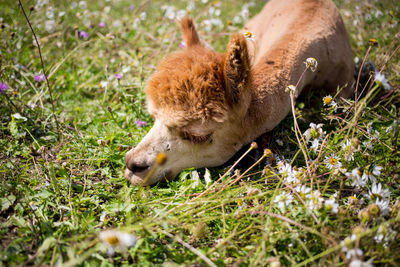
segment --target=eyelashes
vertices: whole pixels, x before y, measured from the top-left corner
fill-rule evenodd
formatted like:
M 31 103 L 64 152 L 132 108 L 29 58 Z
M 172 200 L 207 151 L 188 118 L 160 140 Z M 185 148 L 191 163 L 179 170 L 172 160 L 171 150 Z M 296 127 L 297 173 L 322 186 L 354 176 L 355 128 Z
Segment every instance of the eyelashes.
M 187 140 L 195 144 L 200 144 L 205 142 L 209 140 L 212 134 L 212 133 L 205 135 L 200 136 L 191 134 L 192 133 L 182 131 L 180 134 L 182 139 Z

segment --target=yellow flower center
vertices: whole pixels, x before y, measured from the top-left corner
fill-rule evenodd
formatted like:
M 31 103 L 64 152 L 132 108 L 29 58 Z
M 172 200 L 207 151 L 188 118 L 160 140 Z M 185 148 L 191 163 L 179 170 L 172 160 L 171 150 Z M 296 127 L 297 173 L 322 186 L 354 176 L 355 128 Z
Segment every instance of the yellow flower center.
M 325 105 L 327 105 L 331 104 L 332 100 L 332 98 L 330 97 L 325 97 L 324 100 L 323 99 Z
M 240 199 L 238 199 L 237 202 L 238 205 L 241 206 L 243 205 L 243 201 Z
M 330 158 L 329 161 L 330 164 L 335 165 L 336 165 L 337 161 L 337 159 L 335 158 Z
M 310 133 L 311 137 L 314 139 L 318 138 L 320 135 L 318 131 L 316 130 L 317 129 L 311 128 Z
M 107 243 L 113 246 L 117 245 L 119 242 L 119 240 L 117 236 L 113 235 L 106 238 Z
M 253 36 L 253 34 L 249 31 L 248 31 L 244 33 L 244 36 L 247 38 L 252 38 Z

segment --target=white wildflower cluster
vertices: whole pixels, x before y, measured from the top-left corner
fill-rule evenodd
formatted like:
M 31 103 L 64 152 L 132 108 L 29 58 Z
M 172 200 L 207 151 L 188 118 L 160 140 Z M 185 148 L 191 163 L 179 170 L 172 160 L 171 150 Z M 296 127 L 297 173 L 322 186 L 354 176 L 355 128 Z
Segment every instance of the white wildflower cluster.
M 206 31 L 210 31 L 214 28 L 220 29 L 223 28 L 224 25 L 221 19 L 219 18 L 221 14 L 221 10 L 219 9 L 220 5 L 221 5 L 219 1 L 214 1 L 216 2 L 212 3 L 208 9 L 208 19 L 204 20 L 201 24 L 205 29 Z
M 203 21 L 202 24 L 204 26 L 205 30 L 209 32 L 210 31 L 215 27 L 218 28 L 222 28 L 223 26 L 223 21 L 217 18 L 212 18 Z
M 147 17 L 147 13 L 145 11 L 141 12 L 137 18 L 136 17 L 133 23 L 133 28 L 137 28 L 139 24 L 143 21 L 145 21 Z
M 389 189 L 383 187 L 381 183 L 377 183 L 377 179 L 381 174 L 382 167 L 378 166 L 371 167 L 367 166 L 362 172 L 359 168 L 355 168 L 350 172 L 344 173 L 351 182 L 354 187 L 368 189 L 368 194 L 364 195 L 371 201 L 371 205 L 379 208 L 378 214 L 384 216 L 388 214 L 390 210 L 390 205 L 389 201 L 390 193 Z M 368 188 L 368 183 L 371 182 L 372 184 L 370 188 Z
M 342 252 L 346 253 L 346 259 L 349 263 L 348 267 L 349 266 L 354 267 L 372 267 L 372 259 L 371 259 L 367 261 L 362 261 L 362 256 L 363 258 L 364 253 L 360 248 L 356 247 L 354 247 L 354 243 L 355 243 L 357 239 L 357 234 L 353 234 L 349 237 L 347 237 L 342 241 L 340 243 L 342 247 Z
M 239 15 L 234 16 L 233 21 L 232 19 L 233 24 L 238 24 L 247 22 L 247 21 L 249 18 L 250 13 L 249 12 L 249 7 L 251 7 L 255 5 L 254 1 L 248 3 L 246 3 L 243 5 Z
M 283 178 L 285 183 L 290 184 L 296 184 L 300 183 L 298 176 L 301 175 L 298 171 L 294 170 L 290 164 L 283 161 L 279 161 L 281 162 L 278 162 L 278 167 L 279 173 Z
M 311 188 L 304 185 L 299 185 L 294 188 L 294 189 L 300 196 L 301 198 L 305 200 L 306 206 L 310 211 L 319 210 L 323 205 L 324 200 L 321 196 L 321 193 L 317 190 L 312 191 Z
M 50 2 L 47 0 L 37 0 L 35 5 L 35 9 L 39 9 L 48 4 Z
M 279 209 L 284 210 L 287 206 L 293 202 L 293 197 L 290 193 L 286 192 L 282 192 L 281 194 L 277 195 L 274 199 L 274 203 L 276 203 Z
M 305 202 L 307 208 L 311 211 L 315 211 L 320 209 L 324 207 L 326 211 L 331 213 L 333 214 L 337 214 L 339 209 L 339 205 L 336 199 L 337 198 L 336 194 L 334 194 L 328 199 L 324 199 L 321 195 L 320 191 L 318 190 L 312 190 L 311 188 L 304 185 L 299 185 L 294 188 L 294 189 L 300 196 Z
M 376 178 L 380 176 L 382 168 L 382 167 L 378 166 L 374 166 L 371 171 L 370 169 L 369 171 L 369 167 L 365 168 L 363 172 L 358 168 L 354 168 L 351 172 L 346 172 L 345 174 L 352 182 L 352 186 L 354 186 L 358 188 L 365 187 L 370 180 L 373 184 L 374 183 L 376 182 Z
M 164 16 L 169 19 L 171 20 L 178 19 L 176 20 L 181 20 L 187 13 L 187 11 L 182 9 L 180 10 L 176 10 L 176 8 L 174 6 L 164 5 L 160 8 L 164 11 Z M 190 8 L 193 6 L 189 6 Z
M 339 210 L 339 205 L 336 200 L 337 194 L 335 193 L 327 200 L 325 200 L 325 210 L 333 214 L 337 214 Z
M 345 156 L 345 160 L 348 161 L 354 161 L 354 154 L 357 150 L 358 152 L 359 147 L 355 144 L 349 139 L 345 140 L 347 141 L 341 143 L 341 146 Z
M 303 134 L 305 138 L 307 143 L 310 142 L 311 144 L 310 149 L 314 152 L 316 152 L 318 149 L 320 145 L 321 140 L 322 141 L 326 134 L 326 132 L 322 129 L 323 125 L 324 124 L 320 124 L 310 123 L 310 128 L 306 130 Z
M 388 247 L 389 241 L 393 240 L 396 236 L 396 232 L 391 228 L 388 226 L 387 228 L 384 224 L 380 225 L 375 236 L 374 237 L 375 242 L 379 244 L 381 244 L 385 247 Z

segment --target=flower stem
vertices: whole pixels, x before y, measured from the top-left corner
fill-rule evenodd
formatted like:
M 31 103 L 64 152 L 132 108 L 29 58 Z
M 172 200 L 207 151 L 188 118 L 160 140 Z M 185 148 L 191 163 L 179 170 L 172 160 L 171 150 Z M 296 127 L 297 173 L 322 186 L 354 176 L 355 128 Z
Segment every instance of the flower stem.
M 52 109 L 52 114 L 54 118 L 56 125 L 58 137 L 59 141 L 61 138 L 60 128 L 59 124 L 55 111 L 54 100 L 51 87 L 47 77 L 41 52 L 41 48 L 34 30 L 27 16 L 23 6 L 21 2 L 21 0 L 18 0 L 19 4 L 21 8 L 25 18 L 31 30 L 38 48 L 39 55 L 41 63 L 42 70 L 44 75 L 49 92 Z

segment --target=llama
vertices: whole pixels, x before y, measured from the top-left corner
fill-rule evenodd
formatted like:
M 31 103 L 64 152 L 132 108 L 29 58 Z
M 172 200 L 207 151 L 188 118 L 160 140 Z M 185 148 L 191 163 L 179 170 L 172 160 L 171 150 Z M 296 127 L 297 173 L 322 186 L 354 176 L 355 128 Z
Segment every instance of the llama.
M 236 33 L 231 36 L 226 53 L 219 53 L 209 49 L 201 42 L 192 19 L 186 17 L 179 21 L 186 47 L 183 51 L 170 54 L 159 64 L 158 69 L 150 78 L 146 88 L 148 111 L 155 119 L 154 126 L 136 147 L 127 152 L 125 159 L 126 164 L 125 177 L 134 185 L 151 185 L 163 179 L 173 179 L 181 170 L 191 167 L 213 167 L 221 165 L 231 158 L 242 146 L 249 143 L 261 135 L 271 130 L 284 119 L 290 110 L 290 94 L 285 90 L 288 85 L 296 84 L 305 67 L 304 60 L 313 56 L 318 62 L 318 68 L 316 72 L 307 71 L 298 86 L 296 95 L 314 90 L 324 90 L 327 94 L 341 87 L 340 97 L 348 97 L 352 95 L 354 66 L 352 52 L 347 34 L 341 17 L 332 0 L 270 0 L 260 12 L 245 25 L 244 31 L 254 33 L 255 39 L 251 41 L 246 39 L 243 33 Z M 151 176 L 144 180 L 160 151 L 167 155 L 167 163 L 152 170 Z

